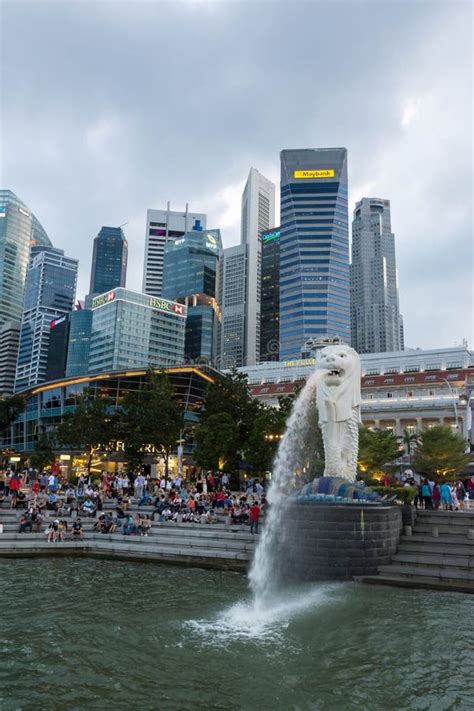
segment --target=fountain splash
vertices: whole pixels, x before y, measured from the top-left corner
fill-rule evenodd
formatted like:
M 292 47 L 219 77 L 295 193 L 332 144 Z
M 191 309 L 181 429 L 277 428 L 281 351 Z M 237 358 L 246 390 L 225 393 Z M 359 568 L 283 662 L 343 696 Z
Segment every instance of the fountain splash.
M 321 371 L 315 370 L 308 379 L 293 406 L 283 438 L 280 443 L 274 462 L 272 480 L 267 496 L 269 506 L 263 530 L 260 536 L 253 560 L 249 576 L 255 607 L 262 609 L 274 592 L 278 577 L 278 554 L 284 535 L 285 510 L 291 500 L 289 494 L 294 477 L 295 469 L 302 464 L 300 455 L 304 452 L 308 431 L 308 421 L 311 410 L 316 407 L 316 391 L 318 382 L 321 376 Z

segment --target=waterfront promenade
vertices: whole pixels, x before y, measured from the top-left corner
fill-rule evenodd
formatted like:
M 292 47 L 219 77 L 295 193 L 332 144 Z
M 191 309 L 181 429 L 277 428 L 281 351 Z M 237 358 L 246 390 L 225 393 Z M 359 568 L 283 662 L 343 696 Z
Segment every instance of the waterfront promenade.
M 88 556 L 172 564 L 245 572 L 251 559 L 256 537 L 251 535 L 247 527 L 230 525 L 225 523 L 205 524 L 152 521 L 147 537 L 117 533 L 106 534 L 93 531 L 97 518 L 81 518 L 84 534 L 83 540 L 72 540 L 72 533 L 66 534 L 66 540 L 49 543 L 45 531 L 51 521 L 57 518 L 55 512 L 47 512 L 40 531 L 19 533 L 19 522 L 22 512 L 7 507 L 6 501 L 0 511 L 0 524 L 3 528 L 0 538 L 0 558 L 12 558 L 46 556 Z M 153 507 L 139 507 L 132 504 L 129 513 L 152 514 Z M 114 510 L 114 504 L 105 502 L 104 513 Z M 68 519 L 68 525 L 75 520 Z

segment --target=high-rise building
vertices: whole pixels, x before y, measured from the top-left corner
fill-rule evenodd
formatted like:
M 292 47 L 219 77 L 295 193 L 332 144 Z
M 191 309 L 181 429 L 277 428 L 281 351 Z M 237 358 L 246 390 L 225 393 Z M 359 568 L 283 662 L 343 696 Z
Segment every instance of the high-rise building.
M 92 332 L 89 359 L 89 374 L 111 371 L 153 367 L 168 367 L 183 362 L 184 356 L 185 328 L 187 309 L 185 305 L 122 288 L 118 288 L 96 297 L 92 301 Z
M 220 311 L 217 300 L 217 285 L 219 262 L 222 251 L 222 244 L 219 230 L 193 230 L 185 234 L 182 238 L 171 240 L 166 244 L 164 254 L 163 297 L 185 304 L 187 308 L 185 347 L 185 358 L 189 360 L 205 359 L 213 363 L 217 360 L 218 340 L 220 333 Z
M 0 326 L 0 397 L 11 395 L 14 390 L 14 385 L 21 323 L 18 321 L 4 321 Z
M 75 296 L 78 266 L 78 261 L 65 256 L 62 250 L 44 246 L 33 246 L 31 250 L 26 282 L 15 385 L 15 392 L 45 381 L 47 365 L 51 321 L 61 317 L 72 310 Z
M 65 377 L 67 358 L 70 326 L 69 313 L 57 318 L 50 322 L 50 330 L 47 363 L 45 381 L 58 380 Z
M 261 274 L 261 314 L 260 337 L 260 362 L 279 360 L 279 318 L 280 306 L 279 302 L 280 288 L 280 228 L 276 228 L 263 232 L 261 236 L 262 257 Z
M 28 207 L 10 190 L 0 190 L 0 324 L 10 320 L 21 321 L 26 277 L 31 246 L 36 244 L 50 246 L 51 243 L 44 229 Z
M 327 336 L 338 336 L 344 341 L 350 344 L 350 295 L 347 162 L 347 152 L 345 148 L 287 150 L 281 151 L 280 321 L 280 360 L 299 358 L 307 340 Z
M 142 291 L 150 295 L 162 297 L 164 251 L 166 243 L 170 240 L 181 238 L 185 233 L 198 227 L 206 230 L 207 215 L 189 212 L 187 204 L 184 212 L 171 211 L 169 202 L 166 210 L 148 209 L 147 215 L 143 280 Z
M 89 367 L 89 356 L 92 327 L 92 310 L 88 309 L 76 308 L 69 316 L 70 323 L 66 369 L 66 377 L 73 377 L 87 374 Z
M 246 304 L 247 244 L 242 244 L 223 250 L 221 266 L 219 273 L 219 288 L 218 292 L 222 315 L 219 357 L 219 367 L 223 369 L 234 367 L 240 367 L 245 363 L 246 341 Z
M 125 287 L 128 253 L 128 244 L 122 229 L 118 227 L 103 226 L 94 240 L 90 285 L 90 296 L 94 296 L 118 287 Z
M 352 227 L 352 255 L 351 278 L 352 316 L 352 345 L 360 353 L 395 351 L 402 350 L 401 337 L 403 330 L 399 309 L 398 286 L 395 251 L 395 239 L 391 229 L 390 200 L 376 198 L 364 198 L 355 205 Z
M 241 231 L 241 243 L 247 246 L 246 308 L 245 361 L 247 365 L 252 365 L 258 362 L 260 351 L 260 316 L 261 294 L 261 244 L 260 237 L 263 231 L 273 227 L 275 223 L 275 185 L 261 174 L 255 168 L 251 168 L 242 196 Z

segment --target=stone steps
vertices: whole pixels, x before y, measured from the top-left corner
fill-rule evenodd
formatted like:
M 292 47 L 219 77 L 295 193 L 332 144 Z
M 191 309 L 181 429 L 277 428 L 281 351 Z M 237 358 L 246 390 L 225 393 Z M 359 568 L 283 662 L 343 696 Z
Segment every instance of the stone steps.
M 365 576 L 360 579 L 363 583 L 375 585 L 390 586 L 405 588 L 427 589 L 448 592 L 456 592 L 474 594 L 474 586 L 468 582 L 464 583 L 461 581 L 448 581 L 438 578 L 412 576 L 408 577 L 392 573 L 388 574 L 371 576 Z
M 3 525 L 3 532 L 0 536 L 0 557 L 25 557 L 59 555 L 82 555 L 177 564 L 223 569 L 244 572 L 247 568 L 252 557 L 255 544 L 258 537 L 251 535 L 248 529 L 220 524 L 196 524 L 164 522 L 154 521 L 147 536 L 125 536 L 121 533 L 111 534 L 101 534 L 92 529 L 98 518 L 81 518 L 84 534 L 84 540 L 71 540 L 71 533 L 67 533 L 67 538 L 64 542 L 49 543 L 44 531 L 56 515 L 51 511 L 42 524 L 42 533 L 18 533 L 18 526 L 22 510 L 0 509 L 0 521 Z M 75 519 L 67 518 L 68 524 L 72 524 Z M 135 511 L 132 507 L 129 514 L 134 515 Z
M 155 532 L 155 536 L 138 536 L 140 535 L 126 536 L 120 533 L 110 534 L 103 534 L 95 532 L 85 532 L 84 541 L 118 541 L 127 542 L 133 544 L 137 543 L 142 544 L 143 540 L 155 545 L 177 546 L 181 548 L 207 548 L 215 550 L 222 550 L 242 552 L 251 554 L 254 549 L 253 541 L 248 543 L 239 541 L 229 540 L 224 540 L 219 537 L 209 539 L 197 536 L 163 536 Z M 45 532 L 39 533 L 4 533 L 0 538 L 0 543 L 23 541 L 38 541 L 46 538 Z M 69 533 L 66 541 L 71 540 L 71 534 Z
M 412 536 L 402 536 L 398 549 L 390 565 L 381 565 L 376 576 L 366 576 L 360 579 L 368 584 L 394 585 L 404 587 L 426 588 L 474 593 L 474 540 L 470 538 L 474 525 L 474 512 L 442 512 L 418 511 Z

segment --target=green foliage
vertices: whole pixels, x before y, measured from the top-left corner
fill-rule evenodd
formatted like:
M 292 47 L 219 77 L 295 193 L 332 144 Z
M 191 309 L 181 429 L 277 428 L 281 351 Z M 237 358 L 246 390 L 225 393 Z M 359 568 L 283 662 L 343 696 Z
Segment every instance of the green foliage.
M 237 452 L 238 442 L 238 429 L 231 416 L 227 413 L 209 415 L 196 430 L 196 443 L 194 456 L 197 463 L 213 470 L 217 470 L 220 468 L 227 470 L 235 469 L 238 464 L 238 456 Z
M 413 464 L 417 471 L 429 476 L 440 476 L 461 472 L 470 460 L 470 455 L 465 453 L 466 441 L 458 434 L 453 432 L 451 428 L 439 425 L 423 431 L 419 437 L 419 443 L 413 459 Z
M 122 402 L 121 410 L 116 419 L 117 428 L 124 443 L 127 460 L 131 468 L 137 470 L 142 465 L 148 446 L 155 452 L 162 452 L 166 460 L 166 469 L 168 469 L 168 459 L 172 449 L 179 437 L 182 424 L 182 411 L 175 397 L 175 391 L 166 373 L 155 373 L 151 368 L 147 374 L 143 387 L 138 390 L 127 393 Z
M 20 414 L 24 412 L 26 405 L 25 399 L 19 394 L 0 399 L 0 432 L 10 427 L 13 422 Z
M 38 438 L 34 446 L 34 450 L 30 457 L 31 466 L 42 472 L 46 467 L 51 466 L 55 459 L 54 446 L 54 442 L 51 437 L 46 434 L 42 434 Z
M 87 469 L 89 474 L 93 452 L 100 447 L 106 451 L 110 449 L 111 443 L 116 440 L 115 420 L 109 412 L 111 404 L 109 398 L 95 394 L 91 389 L 85 389 L 77 404 L 75 411 L 64 415 L 63 422 L 59 425 L 56 435 L 59 444 L 74 449 L 82 450 L 88 453 L 88 464 Z
M 388 430 L 371 430 L 367 428 L 361 428 L 359 432 L 359 451 L 358 462 L 360 470 L 368 475 L 375 471 L 390 471 L 389 465 L 403 454 L 403 450 L 400 445 L 396 437 Z
M 249 391 L 246 376 L 234 370 L 208 387 L 200 424 L 196 432 L 196 441 L 195 458 L 197 463 L 204 467 L 215 469 L 219 466 L 229 469 L 236 469 L 241 461 L 245 461 L 246 465 L 252 472 L 260 474 L 270 470 L 295 399 L 295 395 L 279 397 L 279 407 L 273 407 L 252 398 Z M 321 468 L 322 439 L 317 420 L 317 410 L 315 405 L 311 412 L 307 429 L 302 440 L 301 467 L 311 465 L 319 472 Z
M 211 383 L 207 388 L 205 403 L 201 415 L 200 424 L 196 431 L 196 441 L 195 460 L 201 466 L 213 469 L 223 461 L 227 462 L 227 466 L 236 468 L 239 462 L 249 450 L 249 443 L 252 439 L 253 432 L 257 416 L 262 414 L 258 402 L 250 395 L 246 376 L 234 370 Z M 229 442 L 224 441 L 230 436 Z
M 399 487 L 393 486 L 389 487 L 379 486 L 370 486 L 370 489 L 382 496 L 386 496 L 389 498 L 395 497 L 398 502 L 406 504 L 412 504 L 418 492 L 417 487 Z

